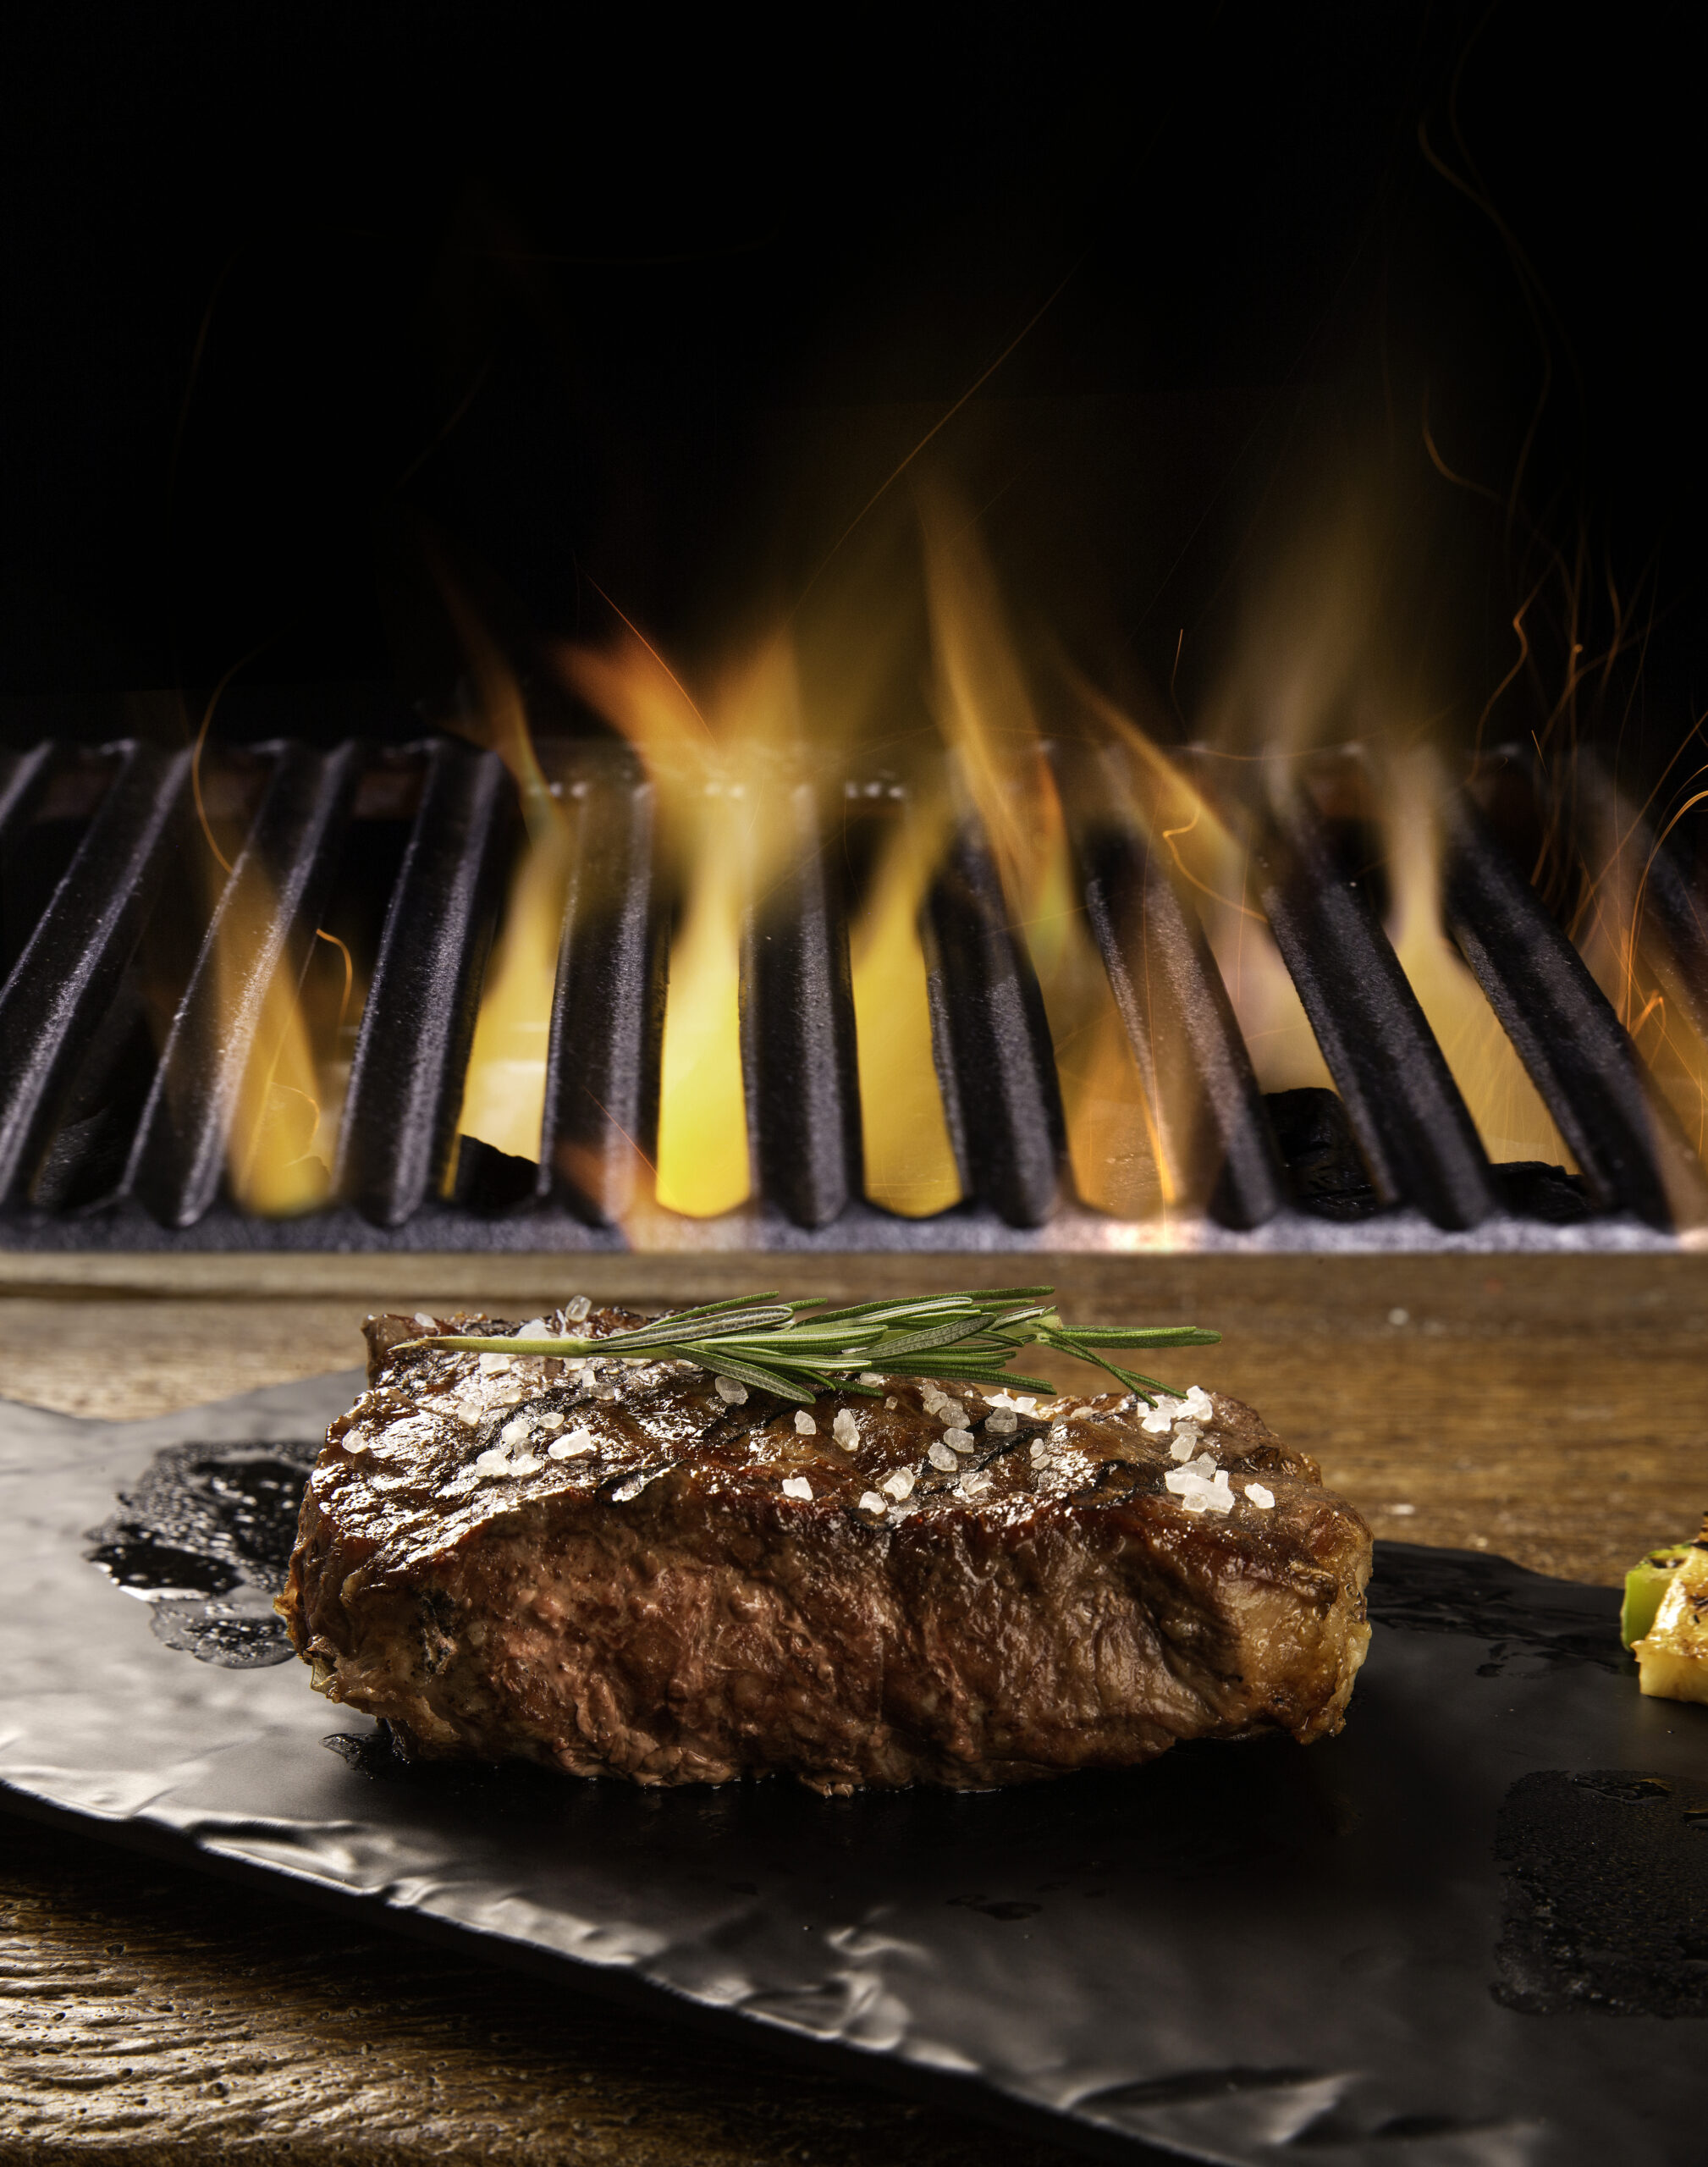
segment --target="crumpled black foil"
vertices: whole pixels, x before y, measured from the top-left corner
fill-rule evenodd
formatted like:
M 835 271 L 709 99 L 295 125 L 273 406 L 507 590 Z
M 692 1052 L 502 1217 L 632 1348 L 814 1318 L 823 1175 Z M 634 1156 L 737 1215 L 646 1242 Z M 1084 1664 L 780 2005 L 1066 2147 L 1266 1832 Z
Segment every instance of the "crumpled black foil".
M 982 2112 L 1043 2117 L 1059 2140 L 1106 2158 L 1152 2146 L 1229 2167 L 1539 2167 L 1699 2160 L 1708 2005 L 1708 1708 L 1643 1700 L 1617 1640 L 1617 1594 L 1544 1579 L 1487 1555 L 1378 1545 L 1374 1644 L 1342 1736 L 1320 1745 L 1188 1745 L 1142 1769 L 979 1795 L 923 1791 L 826 1800 L 783 1782 L 662 1792 L 556 1778 L 536 1768 L 405 1764 L 372 1725 L 315 1697 L 269 1623 L 291 1481 L 360 1382 L 350 1372 L 140 1424 L 95 1424 L 0 1403 L 0 1801 L 231 1870 L 271 1876 L 405 1927 L 473 1937 L 488 1950 L 686 2017 L 742 2028 L 868 2076 L 928 2086 Z

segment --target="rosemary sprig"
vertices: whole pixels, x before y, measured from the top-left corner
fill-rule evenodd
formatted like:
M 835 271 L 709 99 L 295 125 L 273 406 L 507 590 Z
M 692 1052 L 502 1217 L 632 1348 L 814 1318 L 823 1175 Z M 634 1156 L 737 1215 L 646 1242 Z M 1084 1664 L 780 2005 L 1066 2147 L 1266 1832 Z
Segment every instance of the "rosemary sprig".
M 1024 1345 L 1045 1346 L 1096 1365 L 1150 1404 L 1171 1387 L 1106 1359 L 1095 1349 L 1209 1345 L 1219 1342 L 1220 1333 L 1196 1326 L 1072 1328 L 1061 1321 L 1049 1287 L 1023 1287 L 876 1301 L 825 1310 L 818 1299 L 791 1302 L 769 1293 L 686 1309 L 607 1337 L 447 1335 L 401 1343 L 404 1347 L 630 1361 L 677 1359 L 806 1405 L 827 1390 L 877 1396 L 865 1376 L 909 1376 L 1000 1389 L 1012 1387 L 1051 1394 L 1049 1381 L 1013 1373 L 1005 1366 Z

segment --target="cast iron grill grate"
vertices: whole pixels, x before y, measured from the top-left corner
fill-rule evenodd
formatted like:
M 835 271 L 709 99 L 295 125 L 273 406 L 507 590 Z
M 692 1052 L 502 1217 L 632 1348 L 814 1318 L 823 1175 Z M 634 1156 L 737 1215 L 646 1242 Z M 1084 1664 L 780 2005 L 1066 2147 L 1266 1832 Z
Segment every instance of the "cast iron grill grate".
M 93 750 L 51 742 L 0 758 L 0 1236 L 8 1248 L 581 1249 L 661 1239 L 656 1206 L 636 1235 L 656 1127 L 673 898 L 654 786 L 623 748 L 568 740 L 541 748 L 569 824 L 569 864 L 537 1154 L 513 1158 L 457 1133 L 478 1005 L 523 831 L 514 785 L 495 756 L 448 737 L 402 747 L 272 742 L 210 763 L 201 808 L 225 870 L 198 831 L 189 757 L 127 741 Z M 1495 760 L 1441 804 L 1443 921 L 1575 1159 L 1577 1169 L 1493 1165 L 1383 925 L 1378 882 L 1345 857 L 1318 774 L 1298 764 L 1242 786 L 1252 886 L 1336 1088 L 1262 1094 L 1211 946 L 1176 859 L 1128 813 L 1108 753 L 1073 747 L 1054 754 L 1085 920 L 1158 1129 L 1151 1144 L 1193 1172 L 1193 1197 L 1166 1238 L 1199 1245 L 1665 1241 L 1708 1220 L 1708 1181 L 1684 1131 L 1565 929 L 1499 832 L 1514 805 L 1545 824 L 1556 811 L 1521 758 Z M 854 885 L 843 817 L 869 785 L 779 780 L 787 870 L 748 907 L 741 946 L 741 1042 L 754 1200 L 726 1219 L 664 1227 L 662 1239 L 683 1246 L 947 1249 L 1153 1246 L 1156 1230 L 1088 1210 L 1072 1193 L 1061 1081 L 1043 999 L 983 830 L 963 802 L 920 914 L 935 1068 L 966 1201 L 928 1220 L 900 1218 L 866 1204 L 849 932 Z M 314 1209 L 274 1216 L 238 1201 L 256 1074 L 273 1075 L 290 1014 L 346 1078 L 328 1195 Z M 1687 831 L 1645 852 L 1654 930 L 1681 1003 L 1708 1021 L 1708 918 Z M 1593 776 L 1574 797 L 1579 827 L 1613 797 Z

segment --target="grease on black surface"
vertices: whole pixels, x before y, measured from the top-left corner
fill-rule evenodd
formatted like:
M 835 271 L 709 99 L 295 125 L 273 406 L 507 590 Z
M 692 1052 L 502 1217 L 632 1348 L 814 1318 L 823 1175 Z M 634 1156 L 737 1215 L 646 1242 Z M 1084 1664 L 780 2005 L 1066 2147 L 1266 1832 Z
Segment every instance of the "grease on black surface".
M 1344 1812 L 1312 1752 L 1283 1739 L 1187 1743 L 1138 1770 L 1084 1772 L 1055 1783 L 986 1791 L 870 1789 L 828 1801 L 774 1777 L 663 1794 L 613 1780 L 572 1780 L 537 1764 L 408 1760 L 382 1730 L 328 1734 L 322 1742 L 350 1767 L 377 1784 L 409 1789 L 413 1808 L 483 1828 L 510 1818 L 551 1828 L 566 1849 L 649 1855 L 656 1822 L 668 1816 L 677 1864 L 700 1851 L 721 1886 L 738 1872 L 761 1886 L 776 1879 L 778 1863 L 811 1855 L 893 1857 L 940 1900 L 1007 1923 L 1045 1909 L 1040 1889 L 972 1878 L 996 1861 L 1070 1861 L 1075 1885 L 1051 1878 L 1062 1905 L 1099 1893 L 1077 1883 L 1217 1881 L 1237 1866 L 1269 1866 L 1276 1870 L 1331 1848 L 1344 1826 Z
M 1372 1622 L 1405 1630 L 1470 1635 L 1490 1643 L 1490 1661 L 1479 1668 L 1479 1675 L 1500 1675 L 1517 1658 L 1529 1657 L 1551 1663 L 1588 1663 L 1635 1679 L 1636 1665 L 1620 1644 L 1617 1625 L 1621 1598 L 1618 1590 L 1565 1582 L 1540 1576 L 1496 1555 L 1378 1541 L 1375 1547 L 1375 1567 L 1367 1597 Z
M 227 1668 L 262 1668 L 289 1661 L 293 1651 L 271 1602 L 284 1585 L 305 1485 L 318 1449 L 312 1443 L 272 1442 L 174 1446 L 157 1453 L 135 1489 L 119 1493 L 114 1516 L 89 1534 L 87 1558 L 125 1591 L 149 1603 L 153 1633 L 168 1646 Z
M 1501 1804 L 1496 1850 L 1504 1872 L 1506 1909 L 1493 1993 L 1503 2005 L 1528 2015 L 1590 2014 L 1672 2018 L 1708 2016 L 1708 1784 L 1616 1770 L 1571 1773 L 1552 1770 L 1530 1773 L 1513 1784 Z

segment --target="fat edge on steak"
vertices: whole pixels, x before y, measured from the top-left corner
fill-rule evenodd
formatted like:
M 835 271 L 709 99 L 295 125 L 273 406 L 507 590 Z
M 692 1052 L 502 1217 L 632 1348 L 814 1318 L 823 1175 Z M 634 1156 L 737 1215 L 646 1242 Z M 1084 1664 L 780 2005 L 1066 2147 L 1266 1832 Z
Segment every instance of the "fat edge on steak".
M 422 1333 L 514 1329 L 487 1320 L 370 1318 L 370 1389 L 333 1425 L 308 1486 L 280 1611 L 319 1690 L 383 1721 L 404 1753 L 427 1757 L 528 1758 L 570 1772 L 661 1785 L 786 1770 L 821 1791 L 920 1782 L 978 1787 L 1145 1761 L 1180 1740 L 1282 1731 L 1303 1742 L 1338 1730 L 1370 1635 L 1364 1607 L 1371 1542 L 1364 1520 L 1243 1404 L 1203 1394 L 1170 1423 L 1129 1396 L 1033 1399 L 891 1379 L 878 1400 L 828 1393 L 808 1412 L 675 1362 L 642 1365 L 398 1348 Z M 1178 1492 L 1187 1450 L 1232 1506 L 1193 1511 Z M 638 1321 L 607 1310 L 575 1327 L 591 1336 Z

